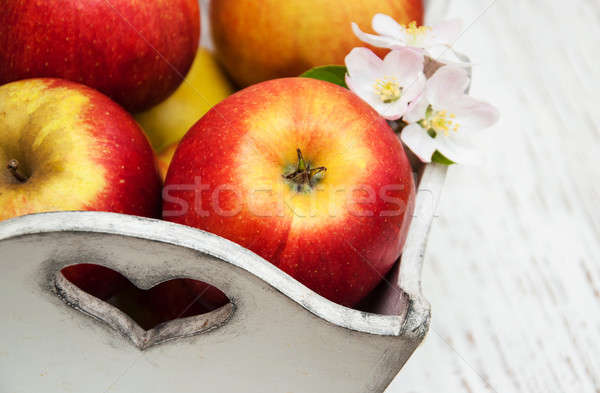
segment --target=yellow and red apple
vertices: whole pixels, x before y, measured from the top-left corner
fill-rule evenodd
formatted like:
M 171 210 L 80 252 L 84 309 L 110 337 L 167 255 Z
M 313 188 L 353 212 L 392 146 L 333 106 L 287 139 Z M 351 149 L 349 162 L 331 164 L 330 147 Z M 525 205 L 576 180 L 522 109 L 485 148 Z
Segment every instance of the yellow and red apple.
M 330 300 L 349 306 L 354 305 L 373 289 L 399 257 L 409 224 L 414 197 L 414 185 L 410 166 L 401 144 L 385 120 L 353 93 L 331 83 L 303 78 L 286 78 L 260 83 L 234 94 L 216 106 L 194 125 L 179 144 L 168 171 L 164 192 L 163 217 L 168 220 L 202 229 L 227 238 L 253 251 Z
M 161 183 L 155 164 L 153 152 L 144 134 L 129 114 L 106 96 L 88 87 L 64 80 L 47 78 L 23 80 L 0 86 L 0 220 L 32 213 L 65 210 L 99 210 L 159 218 L 161 209 Z M 80 264 L 65 270 L 65 276 L 79 287 L 105 300 L 126 287 L 127 281 L 111 270 L 94 265 Z
M 210 15 L 212 33 L 218 57 L 237 84 L 243 87 L 266 80 L 282 77 L 296 76 L 315 66 L 331 64 L 343 64 L 345 56 L 356 46 L 367 46 L 353 35 L 350 24 L 355 21 L 362 28 L 370 26 L 372 17 L 379 12 L 389 15 L 403 25 L 414 21 L 422 25 L 423 15 L 423 7 L 422 0 L 356 0 L 349 1 L 333 0 L 265 0 L 259 1 L 237 0 L 212 0 Z M 373 48 L 379 56 L 385 55 L 385 50 Z
M 144 110 L 166 98 L 181 83 L 193 60 L 198 46 L 200 31 L 199 9 L 197 0 L 165 0 L 147 1 L 117 0 L 105 1 L 49 0 L 38 1 L 2 0 L 0 18 L 0 84 L 27 78 L 40 77 L 58 77 L 86 84 L 106 94 L 130 111 Z
M 161 183 L 155 164 L 153 152 L 144 134 L 130 115 L 106 96 L 88 87 L 64 80 L 47 78 L 23 80 L 0 86 L 0 220 L 31 213 L 61 210 L 99 210 L 151 217 L 159 217 L 161 209 Z

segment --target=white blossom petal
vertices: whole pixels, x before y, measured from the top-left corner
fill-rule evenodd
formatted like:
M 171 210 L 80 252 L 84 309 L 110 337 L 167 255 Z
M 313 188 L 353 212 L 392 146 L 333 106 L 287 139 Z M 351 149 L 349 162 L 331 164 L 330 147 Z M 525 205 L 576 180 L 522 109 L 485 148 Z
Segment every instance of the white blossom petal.
M 431 162 L 431 158 L 437 147 L 435 139 L 430 137 L 426 131 L 422 127 L 417 124 L 410 124 L 403 129 L 401 133 L 401 139 L 414 154 L 418 156 L 420 160 L 427 163 Z
M 379 114 L 385 119 L 391 121 L 400 119 L 406 111 L 408 107 L 408 100 L 403 98 L 391 103 L 378 103 L 375 105 L 379 108 L 378 110 Z
M 355 48 L 348 55 L 345 60 L 348 72 L 346 76 L 346 83 L 351 90 L 372 107 L 383 117 L 388 120 L 398 120 L 405 114 L 409 103 L 419 97 L 425 85 L 425 79 L 423 73 L 423 55 L 410 49 L 393 49 L 383 61 L 368 48 Z
M 353 78 L 348 74 L 346 76 L 346 83 L 349 89 L 366 102 L 372 107 L 379 113 L 382 108 L 378 104 L 383 104 L 379 98 L 376 94 L 373 88 L 373 84 L 366 81 L 361 80 L 357 80 Z
M 346 76 L 346 83 L 351 90 L 370 105 L 373 106 L 381 102 L 374 89 L 375 81 L 380 77 L 383 61 L 377 55 L 367 48 L 355 48 L 345 57 L 345 62 L 348 72 Z
M 463 24 L 461 19 L 450 19 L 452 20 L 443 21 L 431 27 L 428 43 L 435 45 L 443 44 L 448 45 L 453 44 L 457 40 L 461 33 Z
M 374 52 L 367 48 L 362 47 L 358 47 L 353 49 L 345 58 L 345 64 L 349 73 L 352 78 L 358 78 L 365 75 L 370 76 L 380 73 L 382 68 L 383 62 Z
M 464 138 L 460 138 L 455 136 L 447 136 L 439 135 L 435 139 L 437 150 L 446 157 L 456 163 L 461 164 L 475 165 L 479 164 L 483 161 L 483 157 L 478 149 Z
M 408 123 L 415 123 L 425 118 L 427 107 L 430 105 L 426 98 L 426 94 L 424 92 L 412 102 L 407 111 L 403 117 L 403 120 Z
M 376 54 L 369 49 L 359 47 L 352 50 L 345 58 L 345 62 L 348 74 L 346 78 L 346 82 L 349 88 L 357 93 L 367 94 L 368 92 L 374 99 L 376 96 L 373 87 L 377 79 L 383 77 L 382 73 L 383 61 Z
M 466 95 L 447 105 L 447 110 L 456 115 L 456 123 L 460 125 L 459 131 L 462 133 L 469 133 L 487 128 L 491 126 L 499 120 L 499 112 L 495 107 L 483 101 L 478 100 Z
M 402 42 L 396 39 L 384 36 L 375 35 L 366 33 L 361 30 L 360 29 L 357 24 L 353 22 L 352 25 L 352 30 L 355 35 L 362 41 L 375 47 L 384 48 L 391 48 L 399 46 L 403 46 Z
M 398 23 L 390 16 L 383 14 L 376 14 L 372 20 L 372 28 L 379 35 L 364 33 L 354 22 L 352 25 L 353 32 L 360 40 L 374 46 L 392 49 L 405 46 L 417 48 L 432 49 L 439 46 L 448 47 L 460 36 L 462 27 L 462 21 L 458 19 L 447 20 L 431 27 L 425 26 L 417 26 L 410 23 L 408 27 Z
M 400 48 L 390 51 L 383 60 L 383 70 L 385 75 L 393 76 L 397 78 L 400 83 L 411 83 L 416 81 L 420 73 L 422 73 L 424 62 L 424 57 L 422 53 L 409 48 Z
M 372 22 L 372 27 L 375 32 L 381 35 L 391 37 L 395 37 L 402 41 L 406 41 L 405 32 L 405 28 L 394 20 L 391 16 L 379 13 L 373 17 Z
M 431 105 L 436 109 L 446 109 L 445 106 L 450 103 L 458 97 L 464 95 L 465 91 L 469 84 L 469 78 L 467 73 L 464 69 L 459 67 L 446 65 L 438 69 L 431 78 L 427 81 L 427 98 Z
M 419 72 L 414 79 L 408 79 L 403 91 L 403 97 L 409 102 L 415 101 L 419 99 L 424 93 L 427 79 L 423 73 Z

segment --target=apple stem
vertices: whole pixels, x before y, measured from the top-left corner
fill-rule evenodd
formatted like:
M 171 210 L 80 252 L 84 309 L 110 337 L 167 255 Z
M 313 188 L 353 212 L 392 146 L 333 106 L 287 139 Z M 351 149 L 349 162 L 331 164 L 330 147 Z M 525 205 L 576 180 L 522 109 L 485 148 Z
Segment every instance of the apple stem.
M 23 183 L 27 181 L 28 180 L 28 176 L 24 175 L 19 169 L 20 164 L 18 160 L 14 159 L 11 159 L 8 163 L 7 168 L 11 173 L 19 182 Z
M 311 168 L 309 163 L 308 165 L 302 156 L 301 150 L 297 148 L 298 161 L 297 168 L 295 171 L 286 175 L 283 175 L 284 178 L 293 182 L 297 184 L 299 191 L 305 185 L 312 187 L 313 185 L 313 180 L 314 176 L 318 174 L 327 170 L 328 169 L 322 166 L 321 167 Z

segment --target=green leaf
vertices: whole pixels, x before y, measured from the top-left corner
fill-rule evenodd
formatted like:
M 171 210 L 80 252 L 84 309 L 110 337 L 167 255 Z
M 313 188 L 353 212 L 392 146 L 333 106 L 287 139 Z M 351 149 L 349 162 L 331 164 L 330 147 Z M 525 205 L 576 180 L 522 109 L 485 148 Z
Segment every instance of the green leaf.
M 446 165 L 451 165 L 456 163 L 446 157 L 438 151 L 436 150 L 433 155 L 431 160 L 434 162 Z
M 300 77 L 310 78 L 315 79 L 321 80 L 333 83 L 342 87 L 347 88 L 345 81 L 345 76 L 347 72 L 347 68 L 345 66 L 337 65 L 327 65 L 313 68 L 300 75 Z

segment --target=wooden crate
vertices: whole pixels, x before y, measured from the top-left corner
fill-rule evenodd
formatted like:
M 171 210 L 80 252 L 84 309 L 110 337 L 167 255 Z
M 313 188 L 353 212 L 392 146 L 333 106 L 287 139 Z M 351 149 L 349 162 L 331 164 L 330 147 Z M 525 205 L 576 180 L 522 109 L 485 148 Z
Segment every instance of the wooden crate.
M 419 344 L 428 330 L 430 314 L 429 305 L 420 292 L 420 274 L 426 240 L 447 167 L 433 164 L 425 168 L 420 179 L 415 213 L 401 261 L 387 279 L 390 284 L 372 304 L 371 313 L 347 308 L 328 301 L 250 251 L 215 235 L 169 222 L 104 212 L 65 212 L 37 214 L 0 222 L 0 263 L 3 267 L 3 284 L 0 288 L 0 308 L 3 318 L 0 328 L 0 390 L 10 392 L 64 392 L 69 387 L 78 392 L 93 392 L 115 380 L 112 392 L 300 392 L 349 393 L 382 392 Z M 143 331 L 126 314 L 78 289 L 63 278 L 60 268 L 83 262 L 101 264 L 120 272 L 141 288 L 149 288 L 160 282 L 179 277 L 189 277 L 214 284 L 230 297 L 232 303 L 211 313 L 165 323 L 150 331 Z

